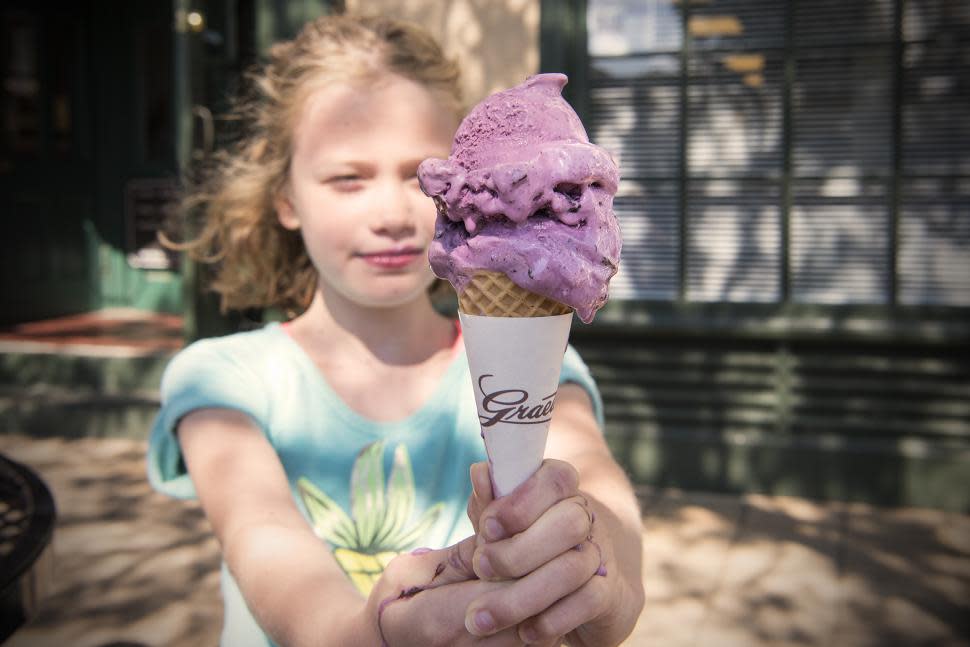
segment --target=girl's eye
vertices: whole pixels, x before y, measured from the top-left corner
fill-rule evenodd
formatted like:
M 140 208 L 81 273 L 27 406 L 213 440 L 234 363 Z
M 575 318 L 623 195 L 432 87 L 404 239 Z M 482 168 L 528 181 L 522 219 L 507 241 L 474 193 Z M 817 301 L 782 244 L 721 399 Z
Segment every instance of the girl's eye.
M 362 183 L 362 177 L 354 174 L 349 174 L 345 175 L 335 176 L 327 179 L 327 184 L 339 191 L 353 191 L 359 189 Z

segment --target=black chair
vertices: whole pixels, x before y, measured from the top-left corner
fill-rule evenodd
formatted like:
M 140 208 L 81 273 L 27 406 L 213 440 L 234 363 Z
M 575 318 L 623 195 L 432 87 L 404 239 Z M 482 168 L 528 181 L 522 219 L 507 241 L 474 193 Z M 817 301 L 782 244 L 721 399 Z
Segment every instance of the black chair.
M 49 582 L 52 557 L 51 544 L 56 518 L 55 504 L 48 488 L 31 469 L 0 454 L 0 642 L 4 641 L 33 616 Z

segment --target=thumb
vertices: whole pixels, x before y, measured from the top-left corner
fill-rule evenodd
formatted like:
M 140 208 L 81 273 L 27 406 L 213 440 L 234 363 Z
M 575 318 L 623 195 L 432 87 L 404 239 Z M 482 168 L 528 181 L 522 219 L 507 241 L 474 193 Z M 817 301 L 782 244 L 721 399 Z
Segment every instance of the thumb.
M 481 514 L 494 498 L 492 482 L 488 463 L 484 462 L 471 464 L 470 471 L 470 477 L 473 490 L 473 494 L 468 506 L 468 515 L 477 535 L 479 532 L 479 523 Z

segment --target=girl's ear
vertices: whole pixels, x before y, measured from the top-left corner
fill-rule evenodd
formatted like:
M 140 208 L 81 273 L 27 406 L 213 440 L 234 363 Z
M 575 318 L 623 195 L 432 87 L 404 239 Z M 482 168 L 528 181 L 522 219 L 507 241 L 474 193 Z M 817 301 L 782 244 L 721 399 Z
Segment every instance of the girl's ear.
M 274 205 L 277 215 L 278 220 L 285 229 L 292 230 L 298 230 L 301 226 L 292 204 L 287 194 L 287 187 L 283 187 L 278 191 L 274 200 Z

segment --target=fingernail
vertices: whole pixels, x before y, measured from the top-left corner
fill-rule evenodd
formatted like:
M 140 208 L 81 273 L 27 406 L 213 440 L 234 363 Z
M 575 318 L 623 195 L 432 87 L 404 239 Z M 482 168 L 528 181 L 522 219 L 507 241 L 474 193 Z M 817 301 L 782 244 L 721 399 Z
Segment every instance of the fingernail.
M 466 616 L 466 629 L 474 635 L 481 636 L 489 634 L 495 630 L 495 622 L 491 614 L 485 610 L 479 610 Z
M 410 555 L 422 555 L 433 551 L 431 548 L 423 547 L 419 547 L 411 551 Z
M 505 530 L 501 523 L 494 517 L 489 517 L 484 521 L 483 529 L 486 540 L 491 541 L 496 541 L 505 538 Z
M 472 467 L 472 484 L 475 495 L 479 499 L 485 499 L 487 492 L 482 488 L 486 487 L 483 482 L 483 476 L 487 479 L 487 474 L 483 474 L 486 468 L 483 467 L 479 468 L 479 464 L 474 464 Z
M 533 627 L 529 626 L 522 626 L 520 629 L 520 637 L 522 641 L 528 644 L 534 643 L 538 642 L 538 635 L 536 631 Z
M 478 558 L 477 569 L 478 574 L 481 579 L 490 579 L 494 577 L 494 572 L 490 564 L 488 557 L 484 554 L 480 554 Z

